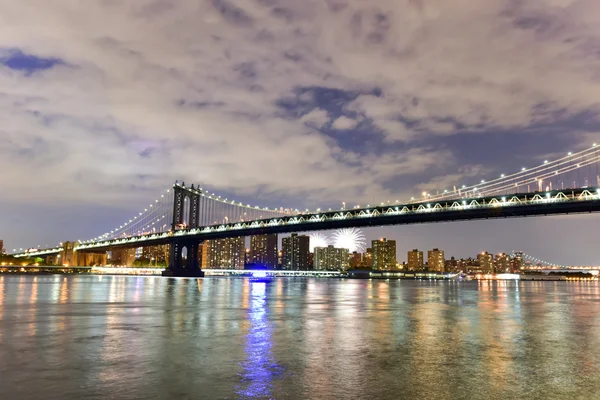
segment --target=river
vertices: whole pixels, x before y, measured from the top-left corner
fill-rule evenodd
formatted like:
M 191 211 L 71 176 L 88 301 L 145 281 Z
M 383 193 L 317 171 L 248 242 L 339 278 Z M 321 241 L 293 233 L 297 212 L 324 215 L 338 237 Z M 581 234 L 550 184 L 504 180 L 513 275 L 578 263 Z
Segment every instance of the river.
M 155 277 L 67 276 L 0 276 L 0 399 L 428 399 L 495 399 L 530 398 L 549 399 L 600 398 L 600 285 L 592 282 L 471 282 L 355 280 L 280 278 L 267 282 L 256 282 L 243 278 L 170 279 Z

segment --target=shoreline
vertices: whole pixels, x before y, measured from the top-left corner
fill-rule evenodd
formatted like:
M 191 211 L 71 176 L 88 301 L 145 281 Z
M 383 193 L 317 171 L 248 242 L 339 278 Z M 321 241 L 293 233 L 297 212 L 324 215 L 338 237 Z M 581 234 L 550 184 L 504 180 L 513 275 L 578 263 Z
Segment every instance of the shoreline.
M 471 275 L 431 273 L 427 272 L 366 271 L 350 271 L 344 274 L 338 271 L 313 271 L 265 270 L 233 270 L 207 269 L 203 271 L 206 277 L 243 277 L 247 278 L 266 277 L 272 278 L 299 277 L 331 278 L 357 280 L 402 280 L 455 281 L 459 282 L 470 281 L 557 281 L 598 281 L 598 276 L 571 276 L 567 273 L 563 275 L 531 274 L 479 274 Z M 98 267 L 58 266 L 13 266 L 0 266 L 0 276 L 7 275 L 82 275 L 105 276 L 161 276 L 165 268 L 129 267 Z

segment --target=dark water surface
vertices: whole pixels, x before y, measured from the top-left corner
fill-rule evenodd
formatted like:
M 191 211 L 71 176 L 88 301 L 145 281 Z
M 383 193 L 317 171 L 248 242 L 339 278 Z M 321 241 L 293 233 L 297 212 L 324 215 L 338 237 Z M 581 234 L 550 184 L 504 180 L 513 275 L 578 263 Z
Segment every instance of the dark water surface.
M 241 278 L 167 279 L 157 277 L 39 276 L 1 276 L 0 281 L 0 399 L 234 399 L 238 398 L 277 399 L 508 399 L 515 398 L 558 399 L 600 399 L 600 291 L 597 283 L 531 282 L 498 282 L 362 281 L 282 278 L 264 283 Z

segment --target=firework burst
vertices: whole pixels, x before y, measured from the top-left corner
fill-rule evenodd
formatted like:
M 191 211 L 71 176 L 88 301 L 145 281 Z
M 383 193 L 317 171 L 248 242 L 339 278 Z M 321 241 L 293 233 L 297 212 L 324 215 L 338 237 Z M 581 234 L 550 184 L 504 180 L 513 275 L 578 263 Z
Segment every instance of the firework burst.
M 310 239 L 310 252 L 314 252 L 314 248 L 317 247 L 327 247 L 329 244 L 329 240 L 327 236 L 319 232 L 309 233 Z
M 343 229 L 339 229 L 333 232 L 332 237 L 331 237 L 334 247 L 339 248 L 344 248 L 349 249 L 350 252 L 358 252 L 363 253 L 366 249 L 366 239 L 364 234 L 361 229 L 353 228 L 345 228 Z

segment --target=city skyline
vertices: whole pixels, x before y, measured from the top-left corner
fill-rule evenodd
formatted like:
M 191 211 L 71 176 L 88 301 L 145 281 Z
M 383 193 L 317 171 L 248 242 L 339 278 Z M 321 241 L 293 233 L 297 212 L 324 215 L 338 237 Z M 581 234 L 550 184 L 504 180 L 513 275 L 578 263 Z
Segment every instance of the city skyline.
M 227 1 L 162 3 L 48 2 L 31 0 L 27 6 L 17 1 L 0 5 L 0 65 L 2 136 L 0 159 L 2 195 L 0 207 L 8 211 L 0 221 L 0 234 L 8 250 L 95 237 L 121 223 L 176 179 L 198 183 L 246 203 L 311 209 L 403 199 L 492 178 L 559 157 L 600 141 L 598 60 L 593 44 L 600 40 L 598 4 L 591 0 L 519 2 L 501 0 L 473 5 L 471 1 L 371 1 L 368 6 L 361 2 L 337 0 L 301 4 L 289 1 L 236 4 Z M 383 236 L 397 238 L 399 249 L 444 247 L 456 254 L 469 254 L 476 250 L 522 250 L 559 263 L 600 264 L 592 239 L 599 215 L 518 220 L 439 224 L 366 231 L 367 241 Z M 109 19 L 114 28 L 107 32 L 104 21 Z

